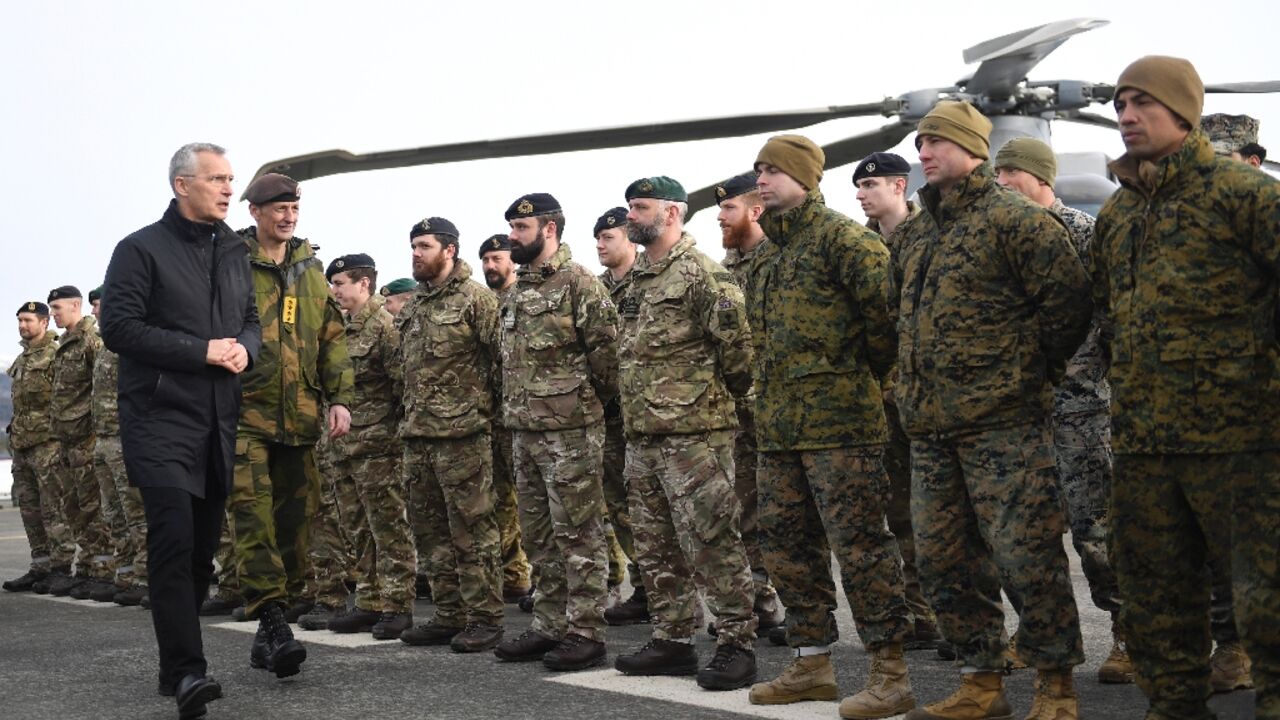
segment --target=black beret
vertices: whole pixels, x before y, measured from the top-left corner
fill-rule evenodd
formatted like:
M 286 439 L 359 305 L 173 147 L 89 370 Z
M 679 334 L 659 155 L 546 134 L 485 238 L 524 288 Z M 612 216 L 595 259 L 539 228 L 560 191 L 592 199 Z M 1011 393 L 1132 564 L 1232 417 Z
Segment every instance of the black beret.
M 534 217 L 559 212 L 563 209 L 554 196 L 547 193 L 530 193 L 517 198 L 509 207 L 505 214 L 505 219 L 509 221 L 517 218 Z
M 896 154 L 884 152 L 876 152 L 864 158 L 859 162 L 852 179 L 855 184 L 862 178 L 873 177 L 887 177 L 906 176 L 910 174 L 910 164 L 903 158 Z
M 74 286 L 68 285 L 56 288 L 50 292 L 46 301 L 51 302 L 61 299 L 69 299 L 74 298 L 78 299 L 83 297 L 80 291 Z
M 626 189 L 624 198 L 628 201 L 635 198 L 648 198 L 679 202 L 687 202 L 688 196 L 686 191 L 678 181 L 666 176 L 655 176 L 634 181 Z
M 331 280 L 335 274 L 358 268 L 376 268 L 374 261 L 369 255 L 361 253 L 345 255 L 335 259 L 330 263 L 325 273 L 326 280 Z
M 595 224 L 593 232 L 593 236 L 598 236 L 601 231 L 607 229 L 625 227 L 627 223 L 627 219 L 628 209 L 624 207 L 614 207 L 606 212 L 598 218 Z
M 49 309 L 46 304 L 35 301 L 28 301 L 20 306 L 16 314 L 19 315 L 23 313 L 33 313 L 38 316 L 45 317 L 49 316 Z
M 91 303 L 101 299 L 102 295 L 103 286 L 99 286 L 89 292 L 88 297 L 88 301 Z
M 417 288 L 417 283 L 413 280 L 409 278 L 399 278 L 382 287 L 379 291 L 381 295 L 386 296 L 395 295 L 407 292 L 411 292 Z
M 510 251 L 511 248 L 509 236 L 505 234 L 493 234 L 481 244 L 479 251 L 479 256 L 482 260 L 486 254 L 490 252 L 501 251 Z
M 259 206 L 273 202 L 294 202 L 300 200 L 300 188 L 297 182 L 288 176 L 277 173 L 267 173 L 252 181 L 244 193 L 245 199 L 252 204 Z
M 758 174 L 754 172 L 749 172 L 732 177 L 716 186 L 715 191 L 717 206 L 722 201 L 753 191 L 757 186 Z
M 450 221 L 441 217 L 429 217 L 421 220 L 412 227 L 409 236 L 411 241 L 417 237 L 430 234 L 437 235 L 452 236 L 456 242 L 459 237 L 459 233 L 455 225 Z

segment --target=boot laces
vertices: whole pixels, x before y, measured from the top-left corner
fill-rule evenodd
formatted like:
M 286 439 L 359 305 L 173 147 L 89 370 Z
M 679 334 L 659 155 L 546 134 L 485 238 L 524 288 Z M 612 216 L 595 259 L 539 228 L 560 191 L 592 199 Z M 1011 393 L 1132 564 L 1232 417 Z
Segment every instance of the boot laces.
M 714 656 L 706 667 L 711 670 L 722 671 L 737 657 L 741 650 L 735 646 L 725 644 L 721 644 L 717 648 Z

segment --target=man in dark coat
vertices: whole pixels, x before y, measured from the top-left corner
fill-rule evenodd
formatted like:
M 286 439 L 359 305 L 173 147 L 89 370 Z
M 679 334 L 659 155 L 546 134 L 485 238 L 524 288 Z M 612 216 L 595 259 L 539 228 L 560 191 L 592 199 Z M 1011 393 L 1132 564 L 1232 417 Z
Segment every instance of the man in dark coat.
M 147 517 L 151 604 L 160 657 L 160 694 L 176 696 L 180 719 L 204 717 L 206 703 L 221 696 L 221 686 L 207 676 L 197 612 L 208 588 L 234 465 L 235 437 L 241 394 L 239 374 L 250 366 L 259 352 L 261 335 L 245 243 L 224 223 L 232 195 L 230 166 L 220 146 L 191 143 L 179 149 L 170 163 L 169 180 L 175 197 L 161 220 L 128 236 L 117 245 L 107 271 L 101 325 L 106 347 L 119 354 L 119 411 L 124 458 L 130 482 L 140 489 Z

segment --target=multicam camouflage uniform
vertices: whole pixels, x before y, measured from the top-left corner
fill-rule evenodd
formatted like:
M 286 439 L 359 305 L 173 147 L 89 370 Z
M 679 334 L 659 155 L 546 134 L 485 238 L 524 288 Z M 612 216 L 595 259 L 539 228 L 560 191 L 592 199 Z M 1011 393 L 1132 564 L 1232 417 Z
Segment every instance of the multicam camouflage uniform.
M 502 308 L 503 423 L 513 430 L 514 459 L 525 544 L 538 573 L 532 630 L 550 639 L 561 639 L 568 631 L 603 643 L 604 639 L 603 603 L 606 595 L 607 550 L 602 519 L 605 508 L 600 478 L 603 438 L 603 404 L 617 395 L 617 312 L 605 288 L 588 271 L 572 261 L 568 246 L 562 244 L 551 258 L 541 264 L 520 267 L 516 288 Z
M 320 479 L 312 448 L 321 435 L 321 415 L 326 404 L 350 406 L 353 398 L 353 372 L 347 352 L 342 312 L 330 295 L 322 266 L 305 239 L 290 239 L 283 263 L 278 264 L 264 253 L 253 228 L 240 231 L 248 246 L 262 331 L 262 346 L 255 364 L 242 375 L 243 398 L 236 444 L 236 464 L 228 506 L 240 586 L 246 600 L 246 618 L 255 618 L 265 602 L 287 603 L 304 595 L 310 526 L 319 498 Z
M 604 405 L 605 433 L 603 460 L 602 486 L 607 510 L 610 562 L 608 582 L 611 587 L 619 585 L 624 578 L 624 570 L 634 587 L 642 583 L 638 566 L 632 520 L 630 516 L 627 484 L 624 474 L 627 447 L 620 396 Z M 632 285 L 632 275 L 629 271 L 621 280 L 615 280 L 607 269 L 597 277 L 607 290 L 614 305 L 619 307 Z M 628 329 L 635 319 L 620 318 L 619 337 L 628 337 Z
M 1143 690 L 1151 701 L 1151 717 L 1209 718 L 1209 590 L 1203 567 L 1221 548 L 1230 546 L 1237 623 L 1250 659 L 1256 691 L 1255 717 L 1280 718 L 1280 564 L 1280 350 L 1277 346 L 1277 279 L 1280 275 L 1280 184 L 1260 171 L 1214 154 L 1205 134 L 1194 129 L 1178 151 L 1157 162 L 1140 164 L 1126 155 L 1110 166 L 1123 183 L 1098 216 L 1093 256 L 1095 296 L 1110 322 L 1110 383 L 1115 472 L 1112 491 L 1113 558 L 1122 593 L 1121 626 Z
M 471 278 L 471 267 L 455 257 L 453 271 L 444 283 L 435 287 L 422 283 L 395 319 L 402 341 L 390 364 L 404 409 L 398 433 L 404 442 L 403 469 L 409 490 L 410 518 L 423 537 L 428 554 L 423 560 L 431 586 L 436 625 L 461 627 L 470 622 L 500 625 L 503 616 L 502 575 L 500 560 L 501 537 L 495 514 L 490 427 L 492 411 L 494 366 L 499 352 L 498 307 L 494 295 Z
M 895 392 L 904 428 L 912 442 L 912 511 L 921 577 L 944 637 L 955 646 L 959 662 L 985 672 L 1004 670 L 1003 612 L 988 598 L 1002 582 L 1023 600 L 1018 652 L 1030 664 L 1045 671 L 1065 669 L 1083 662 L 1079 623 L 1061 537 L 1065 523 L 1057 485 L 1049 414 L 1052 395 L 1048 367 L 1065 363 L 1085 337 L 1091 316 L 1087 277 L 1063 224 L 1051 213 L 995 183 L 989 162 L 982 164 L 944 195 L 928 185 L 919 193 L 925 209 L 895 230 L 894 297 L 899 303 L 898 383 Z
M 319 481 L 318 499 L 311 523 L 308 553 L 309 567 L 303 599 L 335 609 L 345 609 L 348 591 L 345 583 L 356 564 L 353 538 L 348 534 L 347 518 L 358 506 L 343 503 L 354 495 L 354 490 L 345 492 L 337 469 L 339 458 L 334 442 L 328 439 L 327 413 L 322 415 L 321 434 L 313 450 Z
M 661 260 L 652 262 L 647 252 L 639 256 L 631 273 L 633 285 L 619 308 L 627 331 L 619 345 L 619 383 L 627 440 L 626 474 L 640 568 L 644 575 L 656 640 L 692 638 L 699 587 L 703 590 L 716 624 L 718 643 L 750 648 L 756 635 L 751 573 L 739 529 L 740 505 L 733 488 L 733 432 L 737 424 L 734 396 L 743 397 L 751 387 L 751 346 L 742 293 L 729 272 L 696 249 L 693 237 L 685 233 Z
M 102 346 L 96 353 L 93 376 L 92 413 L 95 436 L 94 469 L 100 490 L 104 523 L 111 532 L 116 570 L 115 583 L 122 588 L 146 585 L 147 533 L 146 519 L 139 490 L 129 485 L 121 447 L 118 411 L 118 355 Z
M 54 332 L 48 331 L 34 343 L 22 342 L 23 351 L 7 371 L 11 381 L 13 419 L 9 431 L 9 445 L 12 455 L 13 495 L 18 502 L 31 553 L 31 568 L 41 573 L 56 569 L 68 572 L 75 549 L 61 506 L 58 477 L 60 458 L 59 442 L 52 431 L 51 398 L 53 387 L 53 365 L 59 338 Z
M 755 282 L 750 317 L 755 345 L 756 428 L 759 452 L 759 520 L 769 572 L 787 609 L 787 640 L 792 647 L 828 645 L 839 637 L 835 620 L 836 592 L 830 569 L 831 552 L 838 558 L 842 582 L 861 641 L 870 650 L 902 641 L 909 627 L 898 548 L 884 521 L 888 481 L 881 462 L 886 434 L 880 380 L 893 365 L 894 336 L 886 295 L 888 251 L 874 234 L 826 206 L 821 193 L 813 189 L 799 206 L 785 212 L 765 211 L 760 224 L 778 251 Z
M 114 580 L 110 537 L 102 516 L 100 488 L 93 472 L 94 434 L 91 413 L 94 358 L 103 346 L 93 316 L 85 316 L 62 336 L 55 354 L 51 403 L 54 432 L 60 441 L 61 458 L 59 476 L 62 512 L 80 549 L 76 562 L 77 576 Z
M 512 432 L 501 422 L 502 384 L 500 360 L 493 379 L 495 416 L 491 419 L 492 432 L 493 482 L 496 501 L 495 510 L 501 535 L 501 557 L 503 569 L 504 590 L 520 590 L 530 588 L 532 579 L 532 570 L 521 541 L 518 498 L 512 461 Z M 508 289 L 494 291 L 499 307 L 503 306 L 516 286 L 512 284 Z

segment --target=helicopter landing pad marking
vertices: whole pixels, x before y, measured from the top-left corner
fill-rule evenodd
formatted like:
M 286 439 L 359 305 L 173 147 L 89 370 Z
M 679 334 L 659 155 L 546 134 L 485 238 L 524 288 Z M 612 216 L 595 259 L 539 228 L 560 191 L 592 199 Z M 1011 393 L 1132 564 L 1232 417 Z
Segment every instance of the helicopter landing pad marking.
M 304 630 L 295 625 L 291 628 L 295 639 L 305 643 L 313 643 L 326 646 L 347 648 L 366 647 L 378 645 L 393 647 L 405 647 L 405 645 L 397 640 L 378 640 L 373 638 L 369 632 L 345 634 L 334 633 L 328 630 Z M 257 631 L 258 623 L 252 621 L 240 622 L 233 621 L 212 624 L 208 626 L 223 629 L 252 634 Z

